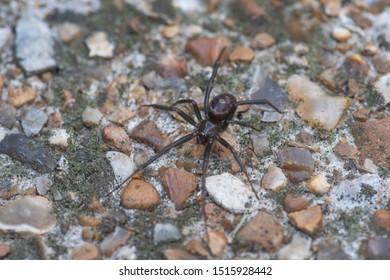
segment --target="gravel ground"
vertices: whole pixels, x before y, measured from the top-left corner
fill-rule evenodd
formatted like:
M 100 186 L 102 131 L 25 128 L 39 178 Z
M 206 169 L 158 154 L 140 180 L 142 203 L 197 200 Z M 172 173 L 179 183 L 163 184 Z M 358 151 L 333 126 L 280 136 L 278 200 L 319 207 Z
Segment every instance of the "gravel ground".
M 108 1 L 0 0 L 0 259 L 370 259 L 390 259 L 390 22 L 390 3 L 386 0 L 369 1 L 209 0 L 165 0 L 161 1 L 121 0 Z M 247 169 L 253 188 L 229 149 L 217 143 L 213 146 L 206 182 L 207 195 L 203 211 L 199 200 L 204 146 L 194 139 L 168 153 L 137 174 L 116 191 L 109 193 L 154 154 L 170 143 L 196 129 L 178 114 L 140 106 L 144 104 L 172 105 L 177 100 L 190 98 L 196 101 L 203 113 L 203 94 L 221 49 L 225 49 L 214 85 L 211 98 L 221 93 L 231 93 L 237 100 L 266 99 L 282 112 L 267 105 L 240 106 L 234 118 L 258 129 L 232 123 L 221 135 L 237 152 Z M 192 106 L 177 105 L 195 119 Z

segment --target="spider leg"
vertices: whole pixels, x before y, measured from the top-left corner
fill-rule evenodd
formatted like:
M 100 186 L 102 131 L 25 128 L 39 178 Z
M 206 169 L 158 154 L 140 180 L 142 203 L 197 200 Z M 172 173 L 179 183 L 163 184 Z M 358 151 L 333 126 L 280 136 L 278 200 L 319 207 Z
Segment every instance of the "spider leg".
M 239 125 L 253 129 L 257 131 L 261 131 L 262 130 L 249 124 L 244 122 L 232 120 L 231 120 L 226 123 L 231 124 L 235 124 Z
M 193 118 L 180 109 L 172 106 L 167 106 L 156 104 L 150 104 L 148 105 L 140 105 L 143 107 L 151 107 L 157 109 L 168 111 L 173 111 L 178 113 L 182 118 L 195 127 L 197 127 L 197 124 Z
M 201 185 L 201 196 L 200 194 L 201 202 L 202 214 L 204 218 L 205 232 L 207 235 L 207 220 L 205 207 L 206 201 L 206 193 L 207 195 L 206 186 L 206 179 L 207 169 L 212 148 L 214 142 L 213 138 L 211 141 L 207 142 L 203 158 L 202 170 Z
M 274 109 L 278 112 L 282 114 L 283 112 L 276 106 L 271 102 L 265 99 L 260 99 L 256 100 L 246 100 L 237 102 L 237 106 L 244 105 L 260 105 L 265 104 L 263 105 L 268 105 Z
M 198 106 L 198 105 L 195 100 L 191 99 L 182 99 L 177 101 L 173 104 L 170 106 L 173 107 L 178 104 L 184 104 L 188 103 L 192 104 L 195 114 L 199 122 L 201 122 L 203 119 L 201 115 L 200 110 Z
M 159 158 L 163 155 L 170 151 L 170 150 L 183 144 L 189 141 L 197 135 L 195 132 L 194 132 L 182 137 L 168 145 L 144 163 L 138 167 L 137 167 L 135 171 L 116 187 L 107 194 L 108 195 L 109 195 L 118 189 L 122 186 L 137 173 L 144 169 L 149 165 Z
M 204 106 L 205 114 L 206 118 L 208 116 L 209 108 L 209 101 L 212 88 L 218 69 L 221 63 L 221 58 L 226 48 L 227 47 L 223 48 L 218 57 L 214 65 L 213 71 L 211 77 L 208 82 L 207 85 L 205 92 Z
M 254 188 L 252 183 L 247 172 L 247 170 L 245 166 L 239 157 L 239 156 L 236 150 L 224 139 L 220 137 L 216 139 L 218 140 L 217 141 L 227 148 L 231 151 L 235 159 L 240 166 L 241 170 L 246 176 L 252 190 L 258 200 L 260 200 L 260 199 Z

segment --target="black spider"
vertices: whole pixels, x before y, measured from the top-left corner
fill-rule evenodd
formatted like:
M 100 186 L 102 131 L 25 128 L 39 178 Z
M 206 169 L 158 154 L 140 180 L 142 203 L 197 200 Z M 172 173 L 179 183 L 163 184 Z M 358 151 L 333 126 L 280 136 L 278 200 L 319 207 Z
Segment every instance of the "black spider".
M 220 61 L 224 50 L 222 50 L 218 57 L 213 69 L 212 75 L 207 84 L 205 92 L 204 107 L 204 119 L 197 104 L 193 99 L 183 99 L 179 100 L 170 106 L 166 106 L 157 104 L 141 105 L 144 107 L 151 107 L 162 110 L 176 112 L 186 121 L 190 124 L 195 127 L 194 131 L 182 137 L 168 145 L 155 155 L 137 168 L 133 173 L 108 194 L 110 194 L 122 186 L 137 173 L 143 170 L 149 165 L 162 156 L 174 148 L 179 146 L 189 141 L 195 137 L 198 137 L 201 143 L 206 146 L 203 157 L 201 184 L 201 198 L 203 216 L 205 216 L 205 206 L 206 190 L 205 185 L 206 173 L 213 144 L 217 141 L 230 150 L 241 169 L 245 174 L 253 192 L 258 200 L 260 199 L 253 186 L 246 169 L 237 152 L 227 141 L 219 135 L 226 130 L 229 124 L 235 124 L 258 129 L 244 122 L 232 120 L 238 106 L 244 105 L 265 104 L 270 106 L 277 111 L 282 113 L 277 107 L 267 100 L 263 99 L 257 100 L 253 100 L 237 101 L 235 97 L 231 94 L 227 93 L 220 94 L 216 96 L 209 102 L 211 92 L 213 83 L 220 65 Z M 182 110 L 175 106 L 181 104 L 191 104 L 198 122 Z M 180 209 L 184 208 L 190 204 L 180 206 Z

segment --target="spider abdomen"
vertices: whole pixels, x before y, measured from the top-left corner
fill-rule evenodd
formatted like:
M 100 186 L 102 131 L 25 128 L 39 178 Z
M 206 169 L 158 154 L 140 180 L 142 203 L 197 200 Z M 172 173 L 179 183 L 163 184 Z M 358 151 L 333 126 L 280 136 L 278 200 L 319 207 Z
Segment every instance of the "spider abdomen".
M 224 121 L 227 117 L 231 109 L 237 104 L 237 100 L 236 99 L 232 94 L 224 93 L 225 94 L 220 94 L 216 96 L 212 99 L 210 103 L 210 107 L 209 116 L 211 120 L 217 122 Z

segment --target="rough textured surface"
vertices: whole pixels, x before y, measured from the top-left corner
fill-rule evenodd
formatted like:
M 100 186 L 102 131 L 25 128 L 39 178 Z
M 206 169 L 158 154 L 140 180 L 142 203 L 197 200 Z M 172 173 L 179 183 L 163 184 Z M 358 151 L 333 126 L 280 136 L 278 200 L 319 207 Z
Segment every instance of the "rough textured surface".
M 123 208 L 130 209 L 148 210 L 152 210 L 159 204 L 160 197 L 158 193 L 152 185 L 141 180 L 132 180 L 124 189 L 121 196 L 121 204 Z
M 299 212 L 294 212 L 289 214 L 289 218 L 293 225 L 304 232 L 308 234 L 313 236 L 317 235 L 322 228 L 322 215 L 320 206 L 316 205 L 315 206 L 311 206 L 304 210 L 298 211 Z

